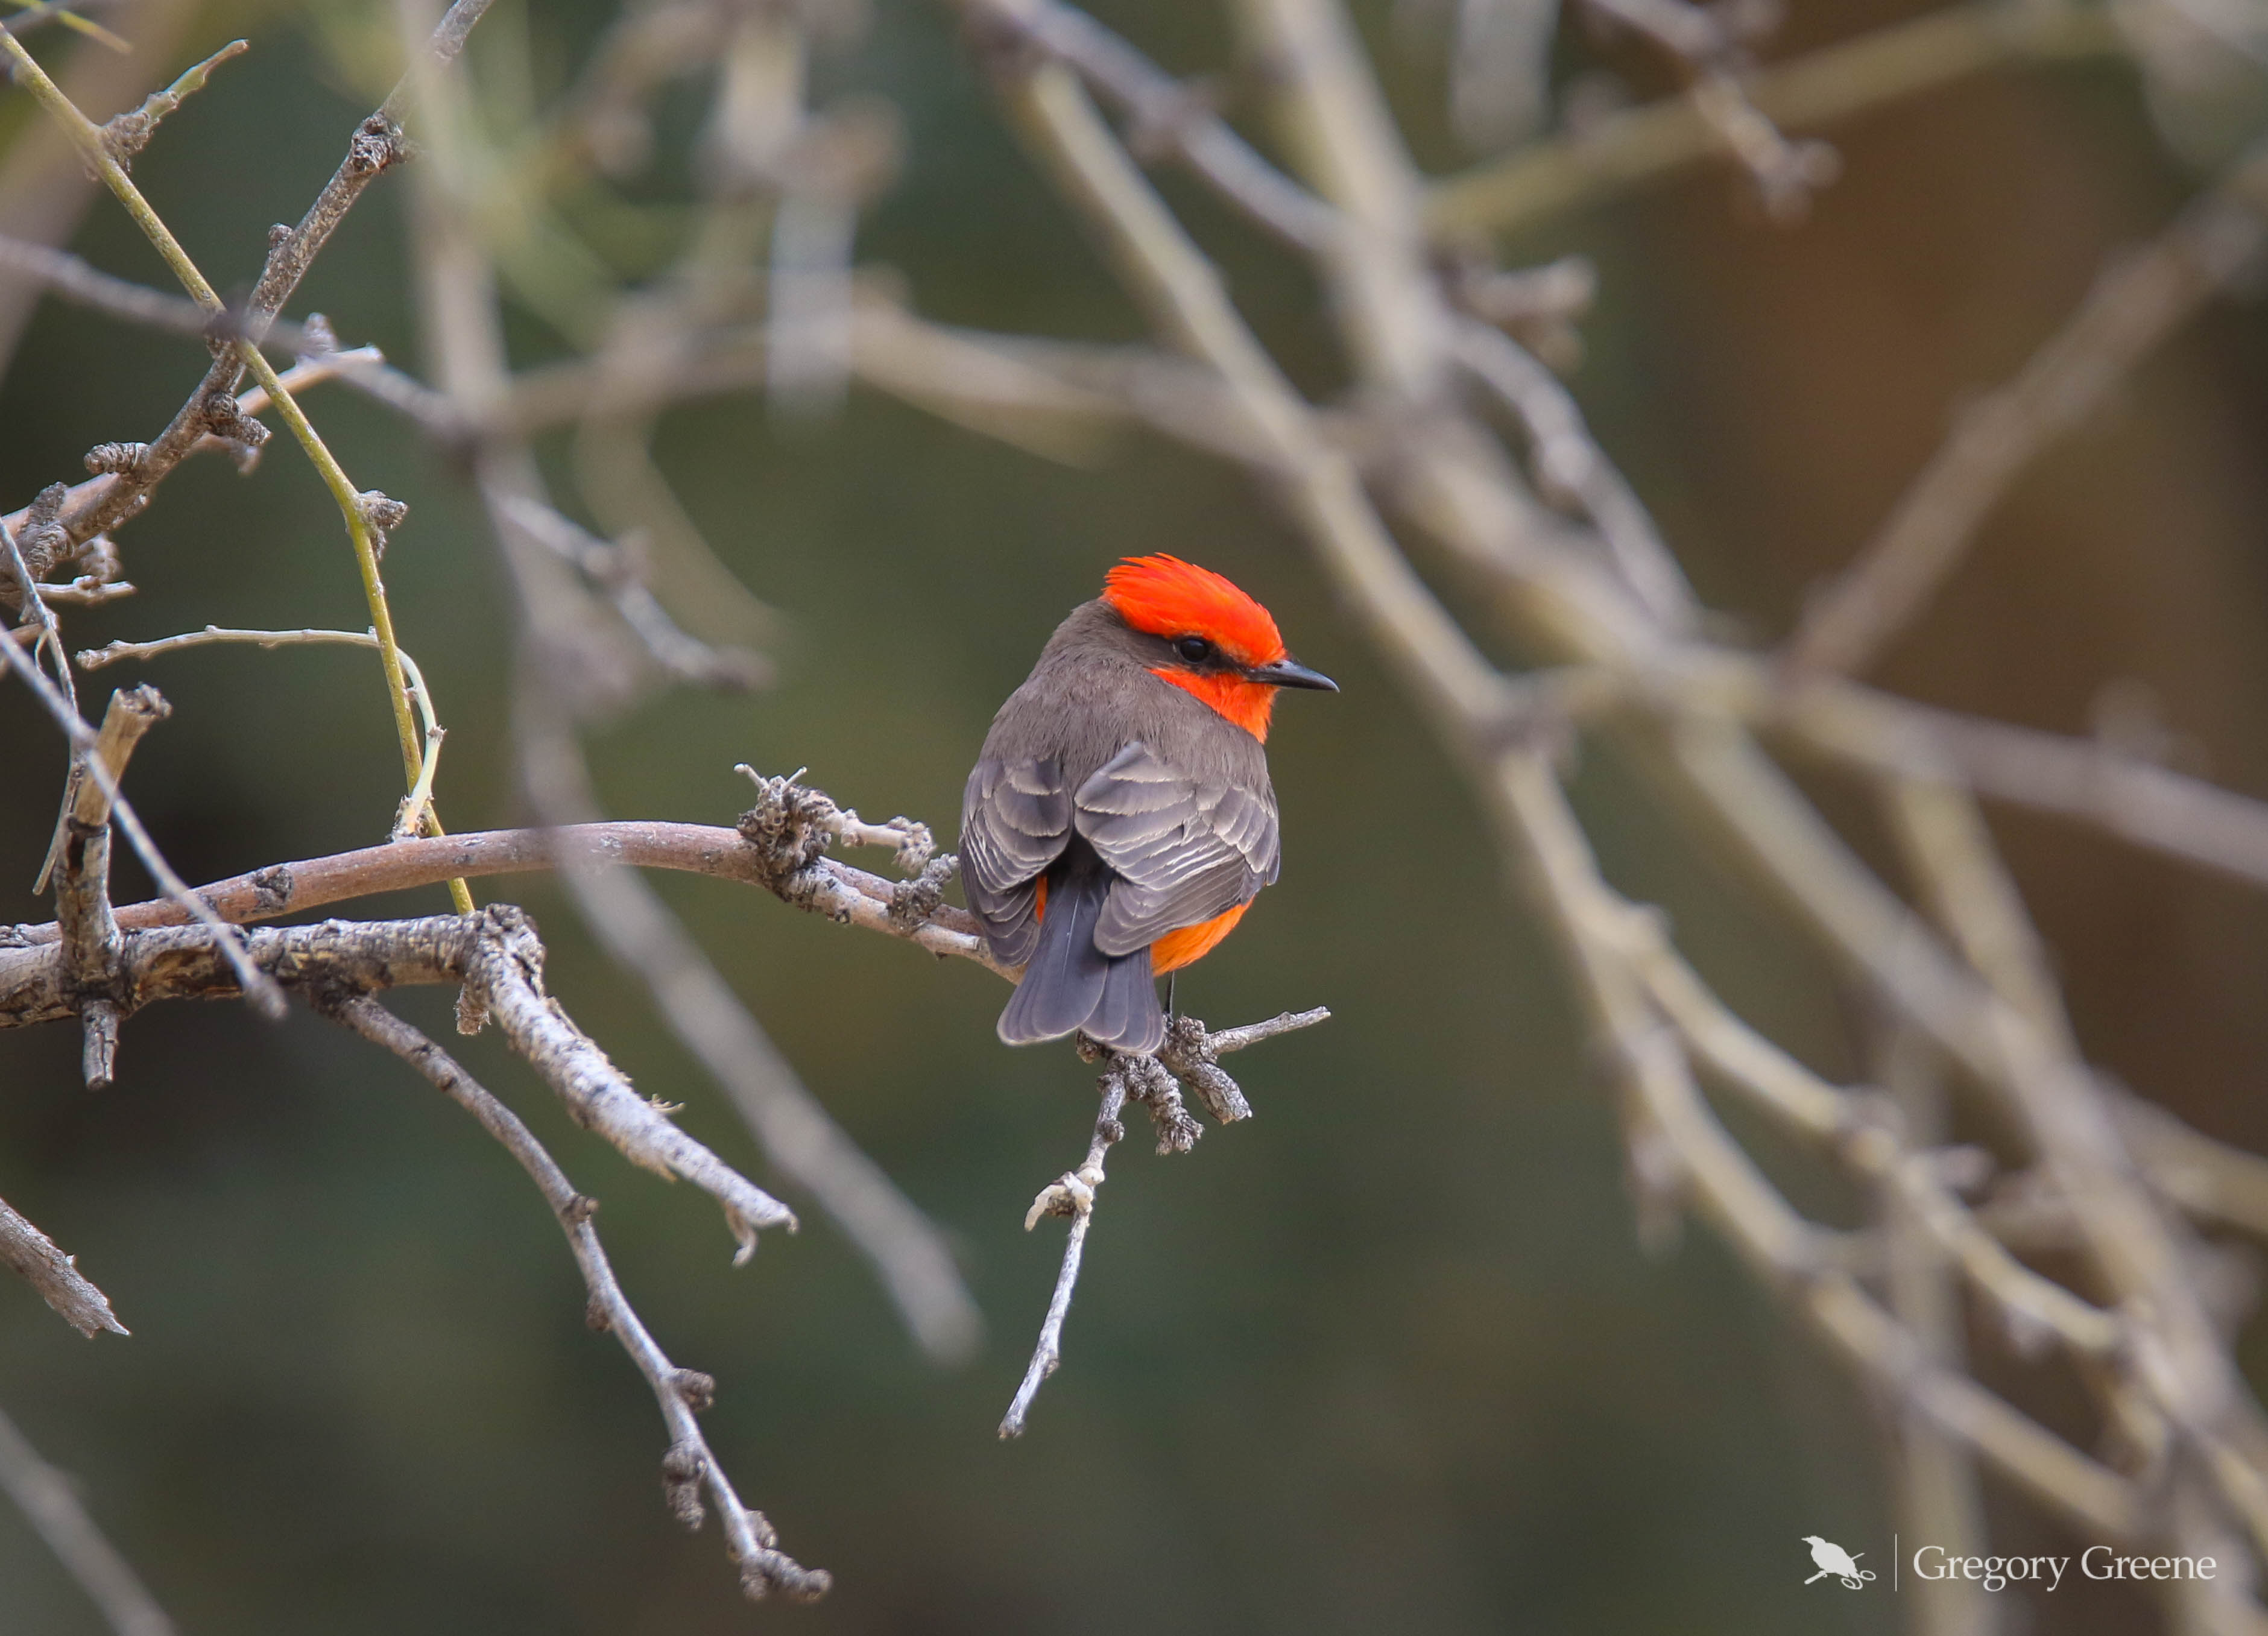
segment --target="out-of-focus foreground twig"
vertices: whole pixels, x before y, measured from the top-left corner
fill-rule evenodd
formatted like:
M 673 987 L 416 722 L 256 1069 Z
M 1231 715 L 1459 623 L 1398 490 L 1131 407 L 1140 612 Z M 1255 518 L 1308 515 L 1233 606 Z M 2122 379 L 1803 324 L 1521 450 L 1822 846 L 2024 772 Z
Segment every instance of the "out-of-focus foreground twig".
M 175 1627 L 128 1563 L 99 1529 L 83 1505 L 70 1476 L 44 1462 L 9 1417 L 0 1412 L 0 1488 L 31 1522 L 67 1571 L 102 1613 L 114 1636 L 173 1636 Z

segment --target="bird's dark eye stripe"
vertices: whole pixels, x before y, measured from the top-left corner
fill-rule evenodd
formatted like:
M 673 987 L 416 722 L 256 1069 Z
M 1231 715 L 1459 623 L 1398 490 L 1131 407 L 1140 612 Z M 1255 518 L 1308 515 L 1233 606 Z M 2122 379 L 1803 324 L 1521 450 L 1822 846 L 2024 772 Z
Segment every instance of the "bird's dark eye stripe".
M 1192 663 L 1202 662 L 1213 655 L 1214 645 L 1204 637 L 1190 635 L 1176 638 L 1173 645 L 1181 657 Z

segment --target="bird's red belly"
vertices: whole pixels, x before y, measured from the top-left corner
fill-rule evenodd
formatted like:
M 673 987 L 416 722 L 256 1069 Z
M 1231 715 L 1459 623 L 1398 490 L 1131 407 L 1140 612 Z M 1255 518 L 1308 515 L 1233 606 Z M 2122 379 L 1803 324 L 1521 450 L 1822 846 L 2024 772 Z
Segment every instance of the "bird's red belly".
M 1161 975 L 1190 964 L 1208 953 L 1233 929 L 1250 904 L 1241 904 L 1208 921 L 1166 934 L 1152 945 L 1152 974 Z
M 1231 932 L 1251 904 L 1248 903 L 1234 907 L 1211 920 L 1165 934 L 1152 944 L 1152 967 L 1153 975 L 1162 975 L 1189 965 L 1206 954 Z M 1036 917 L 1044 921 L 1047 899 L 1047 881 L 1043 876 L 1037 883 Z

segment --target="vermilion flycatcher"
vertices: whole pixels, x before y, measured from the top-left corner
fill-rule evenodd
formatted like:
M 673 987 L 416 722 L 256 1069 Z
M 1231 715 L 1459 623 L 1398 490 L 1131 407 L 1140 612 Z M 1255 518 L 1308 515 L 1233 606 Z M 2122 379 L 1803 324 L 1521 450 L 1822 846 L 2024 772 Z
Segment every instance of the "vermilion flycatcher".
M 965 790 L 961 850 L 965 891 L 997 960 L 1025 969 L 998 1026 L 1003 1042 L 1020 1045 L 1080 1031 L 1099 1043 L 1128 1052 L 1155 1052 L 1166 1032 L 1153 978 L 1199 959 L 1224 938 L 1280 866 L 1278 812 L 1263 748 L 1278 688 L 1337 689 L 1329 678 L 1292 661 L 1268 611 L 1225 578 L 1168 555 L 1127 559 L 1108 573 L 1103 596 L 1076 608 L 1052 635 L 1031 674 L 998 711 Z

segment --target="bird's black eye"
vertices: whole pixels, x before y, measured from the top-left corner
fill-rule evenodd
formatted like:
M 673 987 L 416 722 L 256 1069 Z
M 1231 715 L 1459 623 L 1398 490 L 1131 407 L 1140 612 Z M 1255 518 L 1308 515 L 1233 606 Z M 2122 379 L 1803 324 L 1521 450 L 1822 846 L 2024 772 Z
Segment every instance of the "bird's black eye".
M 1179 655 L 1185 660 L 1192 664 L 1203 663 L 1212 657 L 1215 650 L 1212 643 L 1202 637 L 1191 635 L 1176 638 L 1172 645 Z

